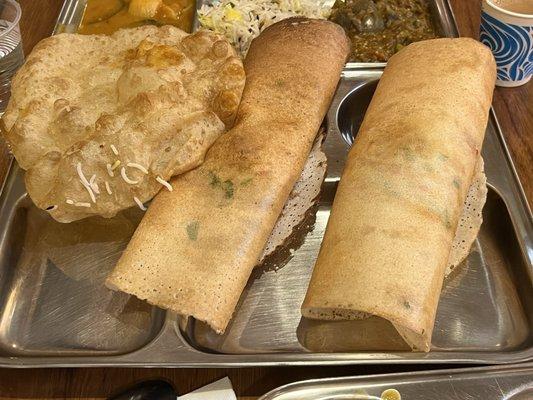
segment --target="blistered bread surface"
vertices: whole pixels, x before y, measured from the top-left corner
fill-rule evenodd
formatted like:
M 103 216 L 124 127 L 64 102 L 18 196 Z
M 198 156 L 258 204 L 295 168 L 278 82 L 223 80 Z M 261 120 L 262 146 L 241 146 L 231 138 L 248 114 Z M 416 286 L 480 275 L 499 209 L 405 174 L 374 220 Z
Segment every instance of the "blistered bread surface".
M 150 200 L 172 176 L 188 171 L 201 163 L 207 150 L 222 133 L 233 124 L 245 80 L 243 65 L 228 42 L 222 36 L 205 31 L 190 35 L 174 27 L 143 26 L 138 28 L 121 30 L 110 36 L 96 35 L 59 34 L 44 40 L 37 45 L 13 80 L 11 99 L 3 119 L 7 140 L 20 166 L 26 170 L 26 184 L 29 195 L 39 208 L 46 209 L 59 221 L 68 222 L 92 215 L 112 216 L 122 209 Z

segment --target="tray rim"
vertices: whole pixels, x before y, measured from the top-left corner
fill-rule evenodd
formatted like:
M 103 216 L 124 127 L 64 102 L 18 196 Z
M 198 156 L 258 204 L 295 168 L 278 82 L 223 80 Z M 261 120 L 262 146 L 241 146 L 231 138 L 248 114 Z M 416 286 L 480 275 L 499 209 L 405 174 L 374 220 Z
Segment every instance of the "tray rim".
M 501 373 L 510 373 L 524 371 L 524 375 L 533 375 L 533 363 L 523 363 L 519 364 L 501 365 L 464 368 L 452 368 L 436 370 L 435 369 L 420 371 L 365 375 L 358 375 L 342 377 L 322 378 L 297 381 L 277 387 L 263 395 L 257 400 L 275 400 L 281 395 L 293 389 L 303 389 L 318 384 L 338 383 L 341 384 L 359 384 L 363 383 L 382 384 L 386 384 L 392 379 L 397 380 L 402 379 L 403 382 L 411 382 L 415 380 L 424 380 L 430 378 L 454 379 L 457 376 L 462 376 L 470 378 L 479 378 L 486 374 Z
M 296 366 L 341 365 L 362 365 L 395 364 L 399 365 L 422 364 L 495 364 L 502 365 L 525 362 L 533 359 L 533 347 L 497 353 L 491 351 L 431 352 L 450 355 L 449 357 L 429 358 L 422 353 L 398 353 L 376 352 L 341 353 L 272 353 L 248 354 L 221 354 L 201 352 L 189 344 L 175 326 L 176 316 L 167 311 L 162 328 L 152 341 L 140 348 L 129 353 L 114 355 L 20 356 L 8 356 L 0 357 L 0 367 L 17 368 L 82 367 L 183 367 L 189 368 L 202 367 Z M 491 106 L 489 118 L 492 122 L 519 193 L 517 201 L 522 202 L 530 220 L 533 220 L 531 210 L 495 113 Z M 169 356 L 155 360 L 151 353 L 153 345 L 158 344 L 158 339 L 170 330 L 174 333 L 173 348 L 158 348 L 168 352 Z M 86 0 L 64 0 L 53 34 L 57 33 L 65 27 L 62 21 L 68 21 L 70 7 Z M 454 15 L 448 0 L 437 0 L 439 4 L 446 8 L 447 23 L 453 36 L 457 36 L 458 32 Z M 383 71 L 383 66 L 370 63 L 352 63 L 346 66 L 343 73 L 352 71 L 371 70 Z M 19 168 L 12 160 L 0 192 L 0 200 L 5 197 L 5 190 L 14 176 L 13 171 Z

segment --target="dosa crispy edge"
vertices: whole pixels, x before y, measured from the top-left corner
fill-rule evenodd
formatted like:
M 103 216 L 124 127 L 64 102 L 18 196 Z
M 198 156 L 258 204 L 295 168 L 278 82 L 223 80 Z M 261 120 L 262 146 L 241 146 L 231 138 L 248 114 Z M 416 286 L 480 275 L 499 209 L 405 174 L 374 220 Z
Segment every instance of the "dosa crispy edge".
M 334 93 L 349 50 L 349 43 L 341 27 L 326 21 L 295 18 L 282 21 L 266 29 L 253 43 L 245 61 L 247 80 L 234 128 L 220 138 L 208 152 L 205 163 L 200 167 L 172 180 L 174 192 L 161 192 L 154 200 L 115 269 L 108 279 L 107 285 L 134 295 L 151 303 L 206 322 L 219 334 L 224 331 L 253 268 L 261 255 L 273 227 L 302 169 Z
M 495 63 L 490 50 L 476 41 L 464 39 L 438 39 L 412 44 L 391 58 L 380 81 L 350 153 L 337 191 L 325 236 L 302 309 L 303 317 L 318 319 L 357 319 L 371 314 L 389 320 L 412 349 L 428 351 L 445 270 L 464 201 L 470 186 L 483 141 L 495 80 Z

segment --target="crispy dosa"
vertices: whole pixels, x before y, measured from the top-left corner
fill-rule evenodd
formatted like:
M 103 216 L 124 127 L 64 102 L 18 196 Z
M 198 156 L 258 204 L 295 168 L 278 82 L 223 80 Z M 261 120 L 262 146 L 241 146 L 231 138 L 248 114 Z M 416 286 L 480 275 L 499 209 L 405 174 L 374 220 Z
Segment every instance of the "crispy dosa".
M 484 162 L 482 157 L 480 156 L 476 165 L 473 180 L 466 197 L 453 241 L 449 257 L 445 271 L 445 278 L 451 276 L 453 271 L 457 271 L 459 266 L 463 265 L 463 261 L 467 258 L 476 239 L 483 221 L 482 212 L 487 196 L 487 182 L 484 170 Z
M 307 216 L 312 208 L 318 200 L 321 189 L 327 170 L 327 158 L 322 149 L 322 142 L 324 138 L 324 133 L 319 133 L 303 169 L 301 176 L 295 184 L 283 209 L 266 243 L 263 253 L 258 261 L 257 267 L 262 266 L 265 259 L 286 243 L 296 229 L 305 221 Z
M 342 28 L 330 22 L 300 18 L 283 20 L 266 29 L 253 43 L 245 61 L 247 80 L 234 128 L 219 139 L 209 151 L 202 166 L 172 180 L 174 191 L 161 193 L 154 199 L 125 252 L 107 281 L 108 286 L 130 293 L 151 303 L 206 322 L 218 333 L 224 332 L 251 271 L 264 250 L 266 242 L 286 201 L 306 162 L 312 145 L 332 98 L 350 47 Z
M 322 245 L 302 308 L 303 317 L 318 319 L 356 319 L 364 315 L 373 315 L 389 320 L 412 349 L 429 351 L 436 310 L 453 239 L 481 150 L 495 81 L 495 63 L 491 53 L 486 47 L 471 39 L 439 39 L 411 44 L 391 58 L 380 81 L 350 153 L 342 175 Z
M 3 118 L 6 130 L 4 135 L 21 167 L 26 170 L 25 181 L 29 196 L 39 208 L 47 210 L 59 222 L 69 222 L 95 215 L 111 217 L 121 210 L 150 200 L 163 187 L 171 189 L 167 181 L 173 176 L 194 168 L 202 162 L 207 151 L 219 136 L 233 125 L 245 80 L 242 62 L 224 37 L 208 31 L 198 32 L 190 35 L 175 27 L 145 26 L 116 32 L 112 36 L 98 35 L 59 34 L 44 40 L 37 45 L 13 80 L 11 98 Z

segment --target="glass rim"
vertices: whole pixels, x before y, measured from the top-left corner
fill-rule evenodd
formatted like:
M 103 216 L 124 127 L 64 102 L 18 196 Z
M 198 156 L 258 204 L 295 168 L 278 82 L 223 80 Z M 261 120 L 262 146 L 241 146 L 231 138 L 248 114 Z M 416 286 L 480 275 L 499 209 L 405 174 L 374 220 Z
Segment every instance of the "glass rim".
M 22 13 L 21 8 L 17 1 L 13 0 L 4 0 L 6 3 L 14 7 L 16 12 L 15 18 L 11 21 L 7 25 L 6 29 L 0 32 L 0 37 L 2 37 L 8 34 L 12 31 L 14 27 L 18 26 Z
M 486 0 L 489 5 L 494 8 L 503 13 L 511 16 L 524 18 L 529 19 L 533 18 L 533 14 L 527 14 L 511 11 L 508 10 L 502 7 L 497 4 L 495 4 L 493 0 Z

